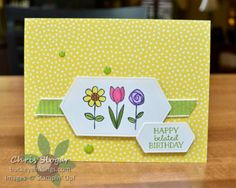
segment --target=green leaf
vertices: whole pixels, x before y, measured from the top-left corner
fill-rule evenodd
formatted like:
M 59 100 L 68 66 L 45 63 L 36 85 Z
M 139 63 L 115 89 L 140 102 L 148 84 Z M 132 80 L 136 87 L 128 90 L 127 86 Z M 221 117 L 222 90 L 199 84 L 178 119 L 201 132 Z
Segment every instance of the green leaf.
M 69 140 L 65 140 L 63 141 L 57 145 L 56 149 L 55 150 L 54 155 L 57 159 L 58 158 L 62 156 L 66 153 L 69 146 Z
M 131 117 L 128 117 L 128 121 L 131 123 L 135 123 L 135 119 Z
M 75 163 L 71 161 L 65 161 L 67 162 L 63 162 L 59 164 L 59 167 L 63 169 L 71 169 L 75 167 Z
M 108 106 L 110 118 L 114 127 L 116 128 L 116 120 L 113 112 L 111 108 L 110 109 L 110 105 L 109 108 Z
M 41 155 L 46 155 L 50 154 L 50 145 L 47 139 L 43 134 L 39 134 L 38 141 L 38 145 L 39 151 L 43 154 Z
M 116 129 L 118 129 L 120 125 L 123 115 L 124 111 L 124 105 L 123 105 L 119 112 L 117 122 Z
M 90 120 L 94 120 L 94 115 L 90 113 L 86 113 L 84 114 L 87 119 Z
M 51 180 L 54 185 L 58 187 L 59 187 L 61 182 L 61 178 L 59 174 L 58 173 L 56 174 L 53 176 L 52 176 Z
M 136 117 L 137 119 L 141 118 L 144 114 L 144 112 L 139 112 Z
M 104 117 L 101 115 L 99 115 L 95 117 L 95 121 L 100 122 L 104 120 Z
M 23 160 L 27 163 L 30 164 L 36 164 L 39 158 L 39 157 L 33 154 L 26 154 L 23 156 Z

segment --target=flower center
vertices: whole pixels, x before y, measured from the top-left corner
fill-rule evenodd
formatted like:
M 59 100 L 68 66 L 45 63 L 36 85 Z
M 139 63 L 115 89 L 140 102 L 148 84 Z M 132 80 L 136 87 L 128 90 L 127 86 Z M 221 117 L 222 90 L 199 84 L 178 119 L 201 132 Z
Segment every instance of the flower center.
M 97 93 L 93 93 L 91 96 L 91 99 L 94 101 L 98 101 L 99 99 L 99 95 Z

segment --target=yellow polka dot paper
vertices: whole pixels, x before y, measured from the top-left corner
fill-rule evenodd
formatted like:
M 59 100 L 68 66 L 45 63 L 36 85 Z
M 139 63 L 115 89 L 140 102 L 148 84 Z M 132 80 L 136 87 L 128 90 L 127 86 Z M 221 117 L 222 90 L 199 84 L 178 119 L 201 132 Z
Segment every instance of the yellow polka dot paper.
M 25 153 L 40 155 L 38 147 L 38 135 L 43 134 L 49 141 L 52 152 L 60 142 L 68 139 L 70 144 L 67 153 L 62 157 L 76 161 L 130 162 L 206 162 L 207 156 L 208 114 L 209 86 L 210 24 L 210 22 L 206 21 L 156 20 L 115 19 L 25 19 Z M 46 117 L 48 116 L 38 117 L 35 113 L 42 98 L 54 98 L 62 99 L 66 94 L 74 81 L 78 77 L 116 77 L 155 78 L 168 99 L 197 99 L 197 105 L 189 117 L 167 117 L 164 122 L 173 123 L 184 122 L 188 124 L 195 135 L 195 139 L 187 153 L 144 153 L 134 137 L 92 137 L 76 136 L 66 118 L 62 116 Z

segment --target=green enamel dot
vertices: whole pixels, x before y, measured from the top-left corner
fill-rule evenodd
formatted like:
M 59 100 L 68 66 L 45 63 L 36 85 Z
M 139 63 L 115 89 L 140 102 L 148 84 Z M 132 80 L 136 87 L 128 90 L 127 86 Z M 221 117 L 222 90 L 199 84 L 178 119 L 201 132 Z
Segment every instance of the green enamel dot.
M 105 66 L 107 67 L 105 67 L 103 72 L 107 75 L 111 73 L 111 67 Z
M 84 146 L 84 150 L 87 154 L 91 154 L 94 150 L 94 149 L 93 145 L 89 144 L 88 144 Z
M 65 55 L 65 51 L 60 51 L 59 54 L 60 57 L 64 57 Z

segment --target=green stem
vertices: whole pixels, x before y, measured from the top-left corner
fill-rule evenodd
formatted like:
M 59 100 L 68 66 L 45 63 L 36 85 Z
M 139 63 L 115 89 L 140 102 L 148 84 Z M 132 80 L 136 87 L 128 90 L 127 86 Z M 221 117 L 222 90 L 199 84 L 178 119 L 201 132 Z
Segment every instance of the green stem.
M 137 117 L 136 119 L 137 115 L 137 106 L 136 104 L 135 111 L 135 129 L 136 131 L 137 123 Z
M 118 111 L 118 102 L 116 105 L 116 121 L 117 123 Z
M 96 110 L 96 105 L 94 105 L 94 130 L 96 127 L 96 120 L 95 122 L 96 112 L 95 114 Z

